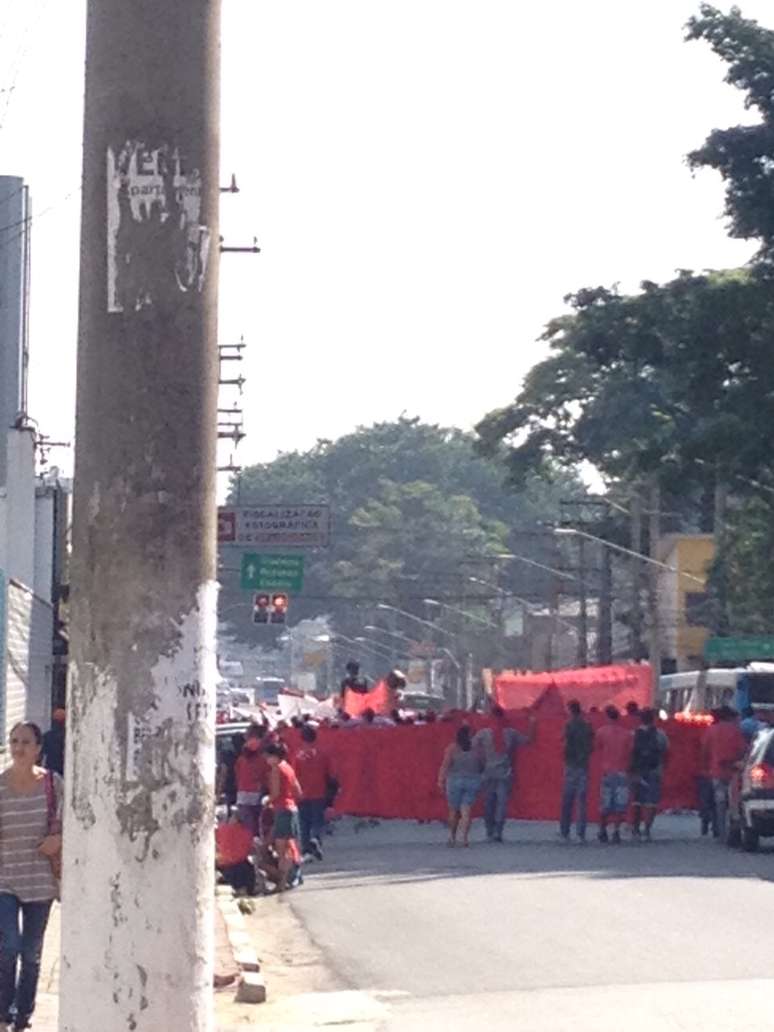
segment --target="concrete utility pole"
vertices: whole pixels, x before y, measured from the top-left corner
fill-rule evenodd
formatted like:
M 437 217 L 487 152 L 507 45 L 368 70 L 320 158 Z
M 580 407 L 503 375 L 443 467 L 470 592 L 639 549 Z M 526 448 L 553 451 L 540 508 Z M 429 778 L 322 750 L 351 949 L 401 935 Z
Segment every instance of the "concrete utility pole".
M 60 1032 L 212 1031 L 214 714 L 216 606 L 216 467 L 219 88 L 220 0 L 88 0 L 77 423 L 72 585 L 72 638 L 66 794 Z
M 652 705 L 657 703 L 661 672 L 662 646 L 661 624 L 662 618 L 659 594 L 659 574 L 656 564 L 652 564 L 649 570 L 648 586 L 650 618 L 649 651 L 649 661 L 651 666 L 652 684 Z M 651 480 L 649 496 L 649 546 L 650 556 L 657 560 L 661 534 L 660 523 L 661 496 L 658 478 L 654 474 Z
M 644 658 L 642 635 L 642 580 L 643 574 L 641 562 L 635 562 L 632 566 L 632 587 L 630 620 L 631 642 L 631 659 L 637 662 Z M 631 528 L 630 548 L 632 552 L 640 554 L 642 550 L 643 529 L 642 512 L 642 499 L 640 486 L 636 485 L 630 502 Z

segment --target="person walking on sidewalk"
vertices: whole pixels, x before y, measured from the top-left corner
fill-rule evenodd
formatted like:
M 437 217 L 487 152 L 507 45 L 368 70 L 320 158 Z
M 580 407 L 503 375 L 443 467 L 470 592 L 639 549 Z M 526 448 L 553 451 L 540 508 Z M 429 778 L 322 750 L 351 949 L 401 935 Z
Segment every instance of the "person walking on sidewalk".
M 449 810 L 449 846 L 454 848 L 459 830 L 464 848 L 469 846 L 469 832 L 471 821 L 471 812 L 481 785 L 481 773 L 483 765 L 483 757 L 479 748 L 474 748 L 470 727 L 463 724 L 457 731 L 455 741 L 449 744 L 445 750 L 438 778 L 438 789 L 446 792 Z
M 653 823 L 661 797 L 661 789 L 664 763 L 668 752 L 669 744 L 666 734 L 655 725 L 655 711 L 651 709 L 643 709 L 640 714 L 641 725 L 634 734 L 631 769 L 634 792 L 634 802 L 632 824 L 632 835 L 636 840 L 641 836 L 640 823 L 644 817 L 644 837 L 650 840 Z
M 620 829 L 627 811 L 629 795 L 629 786 L 628 782 L 632 744 L 632 732 L 621 726 L 619 709 L 613 705 L 608 705 L 605 710 L 608 722 L 596 733 L 596 745 L 601 755 L 602 779 L 600 808 L 601 814 L 600 821 L 599 842 L 608 843 L 608 824 L 613 823 L 613 843 L 617 844 L 621 842 Z
M 594 744 L 594 733 L 590 724 L 583 718 L 580 702 L 572 699 L 568 704 L 569 719 L 565 727 L 564 738 L 564 748 L 565 770 L 560 823 L 560 830 L 562 838 L 569 840 L 574 805 L 577 800 L 577 836 L 581 842 L 585 841 L 587 818 L 588 767 Z
M 503 708 L 495 703 L 491 709 L 492 725 L 479 731 L 474 737 L 473 746 L 482 750 L 484 758 L 483 783 L 486 833 L 488 842 L 502 843 L 508 805 L 514 783 L 515 755 L 518 747 L 533 742 L 535 733 L 535 714 L 531 715 L 528 733 L 524 734 L 509 725 Z
M 12 728 L 9 741 L 11 764 L 0 776 L 0 1032 L 27 1030 L 35 1006 L 43 941 L 52 903 L 59 891 L 52 864 L 61 853 L 61 823 L 63 784 L 60 775 L 38 766 L 44 736 L 37 725 L 25 721 Z

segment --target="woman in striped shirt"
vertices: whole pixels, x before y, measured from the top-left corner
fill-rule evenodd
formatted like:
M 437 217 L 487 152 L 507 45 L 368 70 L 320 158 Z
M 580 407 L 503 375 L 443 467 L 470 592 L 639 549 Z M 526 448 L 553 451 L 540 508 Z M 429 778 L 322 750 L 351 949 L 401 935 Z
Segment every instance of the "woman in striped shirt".
M 42 746 L 42 733 L 36 724 L 19 723 L 12 729 L 9 740 L 11 765 L 0 774 L 0 1032 L 30 1028 L 29 1020 L 34 1010 L 43 940 L 51 906 L 57 894 L 57 886 L 50 860 L 61 851 L 61 827 L 62 781 L 59 775 L 37 766 Z

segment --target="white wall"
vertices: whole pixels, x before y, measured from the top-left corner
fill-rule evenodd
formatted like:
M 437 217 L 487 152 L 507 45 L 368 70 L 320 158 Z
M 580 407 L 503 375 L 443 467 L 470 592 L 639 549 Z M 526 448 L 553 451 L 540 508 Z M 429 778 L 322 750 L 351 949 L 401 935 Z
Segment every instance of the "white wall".
M 9 430 L 6 437 L 7 480 L 0 494 L 0 626 L 0 768 L 8 761 L 5 745 L 10 728 L 21 719 L 32 720 L 45 729 L 49 726 L 53 659 L 52 651 L 54 612 L 51 596 L 54 544 L 54 499 L 52 491 L 43 490 L 36 495 L 34 436 L 32 430 Z
M 35 470 L 34 437 L 33 430 L 8 430 L 7 439 L 7 477 L 5 497 L 5 516 L 6 542 L 3 568 L 9 578 L 14 578 L 31 588 L 35 581 Z
M 36 595 L 45 600 L 51 602 L 54 570 L 54 535 L 55 531 L 54 494 L 52 489 L 38 488 L 34 504 L 35 511 L 34 528 L 34 577 L 31 585 Z

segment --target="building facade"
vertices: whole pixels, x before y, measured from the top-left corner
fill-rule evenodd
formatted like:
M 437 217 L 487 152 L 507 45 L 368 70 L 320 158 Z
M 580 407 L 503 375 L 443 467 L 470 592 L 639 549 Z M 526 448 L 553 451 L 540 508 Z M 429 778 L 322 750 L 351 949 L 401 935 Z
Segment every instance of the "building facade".
M 702 665 L 704 645 L 711 632 L 709 626 L 710 617 L 707 590 L 707 577 L 715 555 L 714 537 L 710 534 L 674 534 L 663 537 L 659 543 L 658 560 L 674 570 L 660 569 L 658 581 L 658 611 L 663 673 L 697 669 Z

